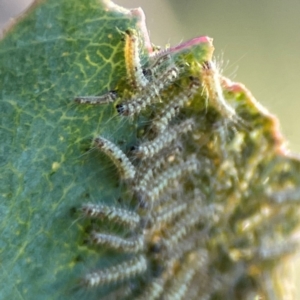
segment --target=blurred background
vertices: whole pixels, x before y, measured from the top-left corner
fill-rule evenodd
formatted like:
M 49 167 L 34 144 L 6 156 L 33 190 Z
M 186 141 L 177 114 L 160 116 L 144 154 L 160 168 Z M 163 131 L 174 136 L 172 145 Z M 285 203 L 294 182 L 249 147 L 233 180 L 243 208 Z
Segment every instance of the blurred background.
M 294 152 L 300 153 L 300 84 L 300 0 L 294 0 L 213 0 L 163 0 L 153 0 L 149 1 L 135 0 L 115 0 L 116 3 L 127 8 L 142 7 L 146 15 L 148 28 L 153 44 L 164 46 L 168 44 L 175 45 L 180 42 L 199 35 L 207 35 L 214 38 L 215 54 L 218 61 L 222 62 L 224 74 L 234 80 L 244 83 L 258 100 L 280 119 L 282 132 L 289 142 L 289 148 Z M 0 0 L 0 28 L 3 28 L 8 20 L 20 14 L 33 0 Z M 287 264 L 282 279 L 285 283 L 297 288 L 297 296 L 286 296 L 285 300 L 300 299 L 300 260 L 299 255 Z

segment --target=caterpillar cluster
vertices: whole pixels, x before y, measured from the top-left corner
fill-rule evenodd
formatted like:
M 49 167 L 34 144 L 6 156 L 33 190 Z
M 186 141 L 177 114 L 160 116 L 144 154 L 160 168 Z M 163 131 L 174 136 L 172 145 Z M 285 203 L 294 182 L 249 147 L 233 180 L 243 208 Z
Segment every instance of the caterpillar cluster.
M 252 166 L 262 161 L 253 160 L 242 171 L 237 168 L 237 157 L 243 150 L 243 141 L 251 135 L 241 125 L 246 123 L 228 102 L 225 95 L 230 93 L 230 85 L 219 73 L 212 59 L 213 48 L 211 38 L 201 37 L 151 55 L 145 66 L 141 64 L 140 49 L 143 45 L 137 33 L 131 29 L 124 33 L 124 56 L 128 81 L 133 92 L 132 98 L 119 99 L 119 91 L 112 91 L 100 97 L 79 97 L 75 100 L 80 103 L 99 104 L 114 102 L 118 115 L 132 117 L 144 114 L 150 119 L 143 129 L 144 133 L 139 144 L 132 148 L 131 153 L 127 156 L 116 144 L 98 135 L 94 140 L 94 145 L 110 157 L 119 172 L 120 179 L 126 182 L 138 209 L 132 210 L 101 204 L 86 203 L 81 207 L 82 214 L 87 218 L 103 220 L 119 225 L 129 230 L 131 234 L 125 237 L 111 233 L 92 231 L 90 235 L 90 242 L 127 255 L 128 259 L 105 269 L 92 271 L 82 278 L 82 283 L 90 288 L 112 284 L 119 284 L 122 296 L 111 293 L 108 299 L 179 299 L 234 299 L 241 271 L 251 276 L 249 268 L 262 260 L 272 259 L 291 248 L 284 247 L 275 255 L 272 249 L 273 244 L 264 245 L 259 241 L 249 243 L 246 236 L 236 237 L 234 231 L 228 232 L 226 225 L 235 218 L 237 228 L 244 227 L 245 222 L 253 227 L 259 226 L 245 217 L 241 220 L 237 217 L 234 204 L 244 198 L 245 185 L 255 184 L 255 173 Z M 260 212 L 251 211 L 260 221 L 260 226 L 264 221 Z M 255 157 L 255 151 L 246 155 Z

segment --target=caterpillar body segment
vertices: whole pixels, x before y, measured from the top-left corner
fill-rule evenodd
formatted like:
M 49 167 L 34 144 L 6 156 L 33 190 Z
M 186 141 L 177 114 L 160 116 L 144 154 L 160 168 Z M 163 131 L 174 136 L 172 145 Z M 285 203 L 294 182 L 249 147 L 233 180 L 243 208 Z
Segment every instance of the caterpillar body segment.
M 179 245 L 183 239 L 188 236 L 193 228 L 211 217 L 209 214 L 210 210 L 204 210 L 202 213 L 197 207 L 196 202 L 194 206 L 190 206 L 188 210 L 185 211 L 183 217 L 182 215 L 179 221 L 167 232 L 165 237 L 162 241 L 163 246 L 168 251 L 172 251 L 173 248 L 177 247 L 178 243 Z
M 134 258 L 106 269 L 93 272 L 89 273 L 83 278 L 82 283 L 88 287 L 93 287 L 106 284 L 118 282 L 123 281 L 143 273 L 147 270 L 147 263 L 146 259 L 143 255 L 139 255 Z
M 177 95 L 174 96 L 165 106 L 155 119 L 153 120 L 152 125 L 152 129 L 156 132 L 163 132 L 167 127 L 172 119 L 179 113 L 180 109 L 190 101 L 195 95 L 198 91 L 201 85 L 199 79 L 192 77 L 191 82 L 188 88 L 184 90 Z
M 190 253 L 184 262 L 175 276 L 172 278 L 170 286 L 164 293 L 164 299 L 169 300 L 179 300 L 186 299 L 185 296 L 188 292 L 189 287 L 195 275 L 199 270 L 202 266 L 205 260 L 201 257 L 199 253 Z
M 119 250 L 125 252 L 136 253 L 144 249 L 145 245 L 144 236 L 142 235 L 138 235 L 137 237 L 133 238 L 129 238 L 125 239 L 115 235 L 93 232 L 91 235 L 91 239 L 94 244 L 106 246 L 112 248 L 110 249 Z
M 135 298 L 133 299 L 136 300 L 155 300 L 160 299 L 164 291 L 164 287 L 166 283 L 166 279 L 162 278 L 157 278 L 159 279 L 153 279 L 153 280 L 145 289 L 142 293 Z
M 94 143 L 96 146 L 98 148 L 111 158 L 111 159 L 114 163 L 120 172 L 121 176 L 125 179 L 132 179 L 135 177 L 136 171 L 135 167 L 133 165 L 128 158 L 115 144 L 108 140 L 100 136 L 99 136 L 94 139 Z
M 134 30 L 127 30 L 125 33 L 125 43 L 124 52 L 125 60 L 127 75 L 128 79 L 131 84 L 133 88 L 140 90 L 146 87 L 149 83 L 148 79 L 144 75 L 140 59 L 139 46 L 139 38 Z
M 79 96 L 74 99 L 74 101 L 78 103 L 83 104 L 99 105 L 111 103 L 115 102 L 118 96 L 117 91 L 109 91 L 109 92 L 103 95 L 99 96 Z
M 81 209 L 83 213 L 83 215 L 92 218 L 105 219 L 108 221 L 112 221 L 121 224 L 130 228 L 135 228 L 139 225 L 140 221 L 140 216 L 135 212 L 131 211 L 127 209 L 124 209 L 113 206 L 109 206 L 101 204 L 98 204 L 88 203 L 83 205 Z
M 162 151 L 159 156 L 160 157 L 155 157 L 155 156 L 151 158 L 143 160 L 143 162 L 137 169 L 140 174 L 140 176 L 136 177 L 136 180 L 140 180 L 142 178 L 146 177 L 147 172 L 151 171 L 154 175 L 158 170 L 165 168 L 170 164 L 168 163 L 172 164 L 175 161 L 179 160 L 182 154 L 182 146 L 180 142 L 176 141 L 177 142 L 173 145 L 162 150 Z M 135 148 L 134 147 L 133 152 Z
M 138 146 L 134 151 L 134 153 L 137 157 L 142 158 L 150 158 L 152 157 L 160 151 L 165 148 L 170 146 L 175 140 L 179 138 L 179 136 L 186 133 L 191 131 L 193 129 L 194 125 L 194 121 L 191 119 L 187 119 L 179 124 L 167 129 L 159 135 L 153 140 L 148 142 L 146 142 Z
M 169 168 L 158 176 L 155 179 L 148 188 L 147 190 L 143 191 L 140 196 L 145 202 L 149 203 L 153 203 L 153 201 L 157 200 L 162 193 L 167 187 L 172 186 L 176 183 L 178 179 L 185 175 L 192 174 L 196 173 L 199 166 L 199 162 L 194 157 L 187 159 L 189 160 L 184 161 L 179 164 Z
M 141 175 L 140 176 L 135 178 L 133 189 L 137 192 L 140 192 L 146 190 L 151 181 L 154 180 L 155 176 L 156 176 L 169 165 L 174 163 L 178 161 L 179 159 L 180 149 L 177 148 L 179 147 L 170 147 L 167 151 L 160 156 L 160 157 L 147 160 L 147 162 L 145 166 L 138 170 Z M 170 148 L 172 150 L 169 152 Z
M 154 103 L 159 95 L 160 92 L 165 89 L 178 78 L 179 74 L 179 70 L 176 66 L 172 66 L 156 80 L 150 83 L 147 87 L 144 92 L 136 96 L 132 99 L 130 101 L 126 101 L 119 104 L 115 107 L 120 115 L 129 116 L 133 116 L 139 113 L 144 110 L 150 105 Z
M 154 60 L 154 61 L 149 67 L 144 69 L 143 72 L 145 75 L 153 80 L 158 77 L 159 77 L 159 73 L 161 70 L 167 66 L 172 64 L 172 59 L 171 55 L 167 53 L 166 55 L 163 55 Z
M 210 104 L 217 109 L 218 112 L 227 119 L 236 122 L 241 119 L 236 115 L 234 108 L 229 105 L 226 100 L 224 96 L 222 87 L 221 82 L 221 76 L 219 73 L 215 63 L 212 61 L 207 61 L 202 64 L 201 78 L 204 92 Z
M 153 231 L 160 230 L 164 225 L 172 223 L 175 219 L 185 212 L 188 207 L 188 203 L 186 202 L 178 202 L 172 203 L 172 202 L 164 206 L 161 211 L 155 213 L 151 219 L 151 231 Z

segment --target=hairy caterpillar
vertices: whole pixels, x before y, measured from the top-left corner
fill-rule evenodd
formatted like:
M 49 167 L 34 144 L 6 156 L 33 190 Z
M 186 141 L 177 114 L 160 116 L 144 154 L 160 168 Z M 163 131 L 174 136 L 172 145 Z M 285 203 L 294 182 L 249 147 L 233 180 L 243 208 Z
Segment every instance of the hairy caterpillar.
M 121 102 L 115 106 L 120 115 L 131 116 L 139 114 L 152 105 L 162 103 L 158 117 L 153 119 L 152 127 L 153 131 L 152 138 L 133 148 L 133 155 L 139 159 L 138 165 L 148 166 L 146 170 L 136 166 L 133 160 L 128 158 L 116 145 L 100 136 L 95 138 L 94 142 L 98 149 L 108 155 L 117 167 L 122 178 L 129 179 L 134 183 L 132 187 L 139 203 L 143 204 L 141 214 L 103 205 L 85 204 L 82 208 L 84 215 L 91 218 L 103 218 L 122 225 L 127 226 L 133 230 L 139 228 L 139 232 L 128 238 L 121 237 L 111 233 L 92 232 L 89 237 L 93 243 L 126 253 L 140 253 L 139 259 L 127 261 L 109 269 L 88 274 L 83 280 L 87 286 L 101 285 L 131 277 L 148 269 L 143 252 L 156 253 L 153 259 L 156 265 L 162 257 L 167 258 L 165 267 L 166 271 L 171 261 L 176 261 L 187 254 L 185 250 L 178 250 L 173 258 L 169 257 L 171 252 L 171 248 L 176 247 L 190 231 L 195 226 L 201 221 L 201 216 L 197 216 L 198 210 L 194 211 L 197 201 L 190 200 L 191 204 L 185 201 L 170 202 L 173 198 L 164 196 L 164 192 L 180 182 L 184 176 L 195 175 L 200 166 L 195 155 L 191 155 L 188 159 L 183 159 L 182 154 L 175 145 L 182 139 L 182 135 L 190 134 L 195 126 L 195 120 L 188 118 L 174 125 L 169 125 L 172 120 L 197 93 L 201 93 L 201 74 L 196 70 L 198 63 L 194 67 L 184 63 L 184 54 L 187 49 L 178 47 L 174 58 L 170 53 L 158 54 L 147 67 L 141 67 L 138 46 L 138 38 L 133 30 L 127 30 L 125 36 L 125 44 L 124 53 L 128 79 L 135 90 L 132 98 Z M 148 289 L 154 300 L 161 294 L 164 284 L 173 282 L 174 288 L 169 291 L 170 297 L 177 292 L 179 299 L 184 296 L 190 282 L 194 276 L 194 272 L 183 267 L 181 271 L 182 288 L 174 283 L 178 280 L 168 276 L 164 279 L 159 277 L 150 284 Z M 188 86 L 176 96 L 165 102 L 165 90 L 180 80 L 180 76 L 188 77 Z M 75 100 L 80 103 L 93 103 L 89 98 L 82 97 Z M 115 93 L 111 92 L 102 97 L 110 100 L 115 97 Z M 181 64 L 185 64 L 185 71 L 181 73 Z M 176 225 L 178 216 L 184 219 Z M 196 42 L 203 42 L 202 38 Z
M 237 92 L 236 87 L 222 77 L 212 58 L 213 47 L 211 38 L 200 37 L 148 56 L 145 65 L 141 64 L 140 34 L 129 28 L 125 33 L 124 55 L 127 77 L 131 91 L 125 90 L 124 99 L 120 98 L 115 107 L 119 116 L 142 117 L 146 119 L 137 142 L 128 156 L 116 145 L 100 136 L 93 140 L 98 149 L 110 157 L 117 168 L 121 179 L 125 179 L 133 205 L 132 210 L 106 206 L 102 204 L 83 204 L 82 211 L 86 217 L 106 220 L 111 224 L 120 224 L 130 233 L 91 231 L 89 235 L 91 241 L 101 247 L 106 247 L 127 256 L 127 260 L 106 269 L 89 273 L 82 279 L 86 286 L 93 287 L 116 283 L 126 286 L 129 299 L 196 299 L 201 294 L 205 300 L 230 294 L 231 287 L 239 289 L 237 284 L 240 265 L 251 268 L 256 254 L 261 261 L 270 259 L 278 254 L 256 241 L 257 245 L 243 247 L 249 242 L 246 235 L 235 234 L 253 212 L 250 207 L 241 218 L 237 213 L 237 205 L 248 200 L 245 186 L 254 190 L 259 186 L 254 169 L 262 160 L 251 143 L 254 136 L 260 136 L 265 149 L 273 150 L 267 145 L 269 132 L 264 136 L 260 130 L 261 121 L 252 110 L 247 111 L 244 107 L 250 103 L 248 90 L 240 88 Z M 227 102 L 227 97 L 238 92 L 243 100 L 238 105 L 244 109 L 245 115 L 253 114 L 257 119 L 257 130 L 252 132 L 231 130 L 233 138 L 227 143 L 225 130 L 215 130 L 219 126 L 244 123 L 233 106 Z M 95 104 L 115 101 L 116 93 L 110 92 L 100 100 L 77 97 L 76 102 Z M 289 193 L 269 191 L 262 194 L 271 202 L 283 202 Z M 230 275 L 223 279 L 224 261 L 232 268 Z M 264 237 L 270 235 L 265 228 L 259 228 L 260 221 L 254 229 L 261 232 Z M 211 263 L 218 266 L 213 274 L 209 274 Z M 198 277 L 203 277 L 206 284 L 198 284 Z M 239 164 L 242 156 L 247 166 Z M 277 252 L 281 255 L 287 249 L 282 249 Z
M 131 30 L 127 30 L 125 33 L 125 43 L 124 52 L 126 68 L 128 79 L 132 86 L 136 89 L 140 90 L 146 87 L 149 83 L 143 72 L 140 60 L 139 45 L 139 39 L 135 31 Z
M 140 145 L 134 149 L 134 153 L 137 157 L 150 158 L 152 157 L 160 151 L 165 148 L 171 145 L 180 135 L 188 132 L 192 130 L 194 125 L 194 123 L 192 119 L 188 119 L 177 125 L 167 129 L 159 135 L 153 140 L 144 143 Z
M 132 277 L 144 272 L 147 267 L 147 261 L 143 255 L 136 256 L 137 257 L 104 270 L 87 274 L 83 279 L 83 283 L 90 287 L 96 286 L 101 284 L 105 284 L 122 280 Z
M 197 92 L 199 90 L 200 84 L 199 79 L 191 77 L 191 83 L 189 87 L 177 95 L 175 95 L 173 99 L 173 96 L 169 101 L 158 114 L 158 116 L 153 120 L 152 127 L 154 131 L 161 132 L 165 130 L 169 123 L 179 112 L 182 107 L 190 101 Z
M 117 110 L 120 115 L 131 116 L 139 113 L 146 108 L 155 101 L 159 92 L 167 87 L 178 77 L 179 73 L 178 68 L 174 67 L 170 67 L 167 71 L 161 75 L 154 83 L 149 84 L 149 87 L 141 95 L 136 97 L 130 101 L 124 102 L 116 106 Z
M 82 206 L 82 211 L 84 216 L 92 218 L 105 219 L 109 221 L 112 221 L 117 223 L 122 224 L 131 228 L 135 228 L 140 222 L 140 217 L 137 213 L 127 210 L 112 206 L 102 205 L 104 204 L 99 204 L 87 203 Z
M 115 91 L 111 91 L 106 94 L 99 96 L 79 96 L 74 99 L 77 103 L 84 104 L 90 104 L 95 105 L 111 103 L 115 101 L 117 97 L 117 92 Z

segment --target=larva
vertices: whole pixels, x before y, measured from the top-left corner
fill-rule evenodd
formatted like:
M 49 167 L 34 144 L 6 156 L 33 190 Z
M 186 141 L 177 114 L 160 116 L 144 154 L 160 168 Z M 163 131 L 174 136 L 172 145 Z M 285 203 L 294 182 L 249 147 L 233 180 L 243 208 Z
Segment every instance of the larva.
M 140 174 L 142 174 L 140 177 L 135 179 L 135 182 L 133 188 L 136 192 L 140 192 L 146 189 L 150 181 L 167 165 L 177 160 L 178 160 L 178 148 L 172 147 L 173 148 L 171 152 L 167 151 L 167 153 L 163 153 L 160 157 L 154 160 L 150 159 L 148 163 L 145 164 L 146 168 L 142 168 L 138 170 Z M 170 154 L 167 158 L 166 155 L 167 155 L 173 152 L 173 154 Z M 171 149 L 166 149 L 169 150 Z
M 84 215 L 89 217 L 92 218 L 98 218 L 100 219 L 105 218 L 106 220 L 115 222 L 126 226 L 132 228 L 136 228 L 140 222 L 140 216 L 136 213 L 135 212 L 124 209 L 118 208 L 114 206 L 107 206 L 102 204 L 98 204 L 88 203 L 83 205 L 81 209 Z
M 144 88 L 148 85 L 149 81 L 144 75 L 140 60 L 139 51 L 139 40 L 137 35 L 134 30 L 127 30 L 125 33 L 125 43 L 124 52 L 126 68 L 128 78 L 132 86 L 136 89 L 140 90 Z
M 163 149 L 169 146 L 182 134 L 184 134 L 192 130 L 194 125 L 194 121 L 191 119 L 187 119 L 179 124 L 167 129 L 159 135 L 153 140 L 148 142 L 146 142 L 140 145 L 134 149 L 134 154 L 138 157 L 143 158 L 147 157 L 148 158 L 154 157 L 153 156 Z
M 120 172 L 121 176 L 125 179 L 133 179 L 135 175 L 136 171 L 134 166 L 132 164 L 128 158 L 115 144 L 108 140 L 100 136 L 98 136 L 98 137 L 94 139 L 94 142 L 97 147 L 112 159 L 112 160 Z
M 197 259 L 196 264 L 198 269 L 197 272 L 193 278 L 185 295 L 185 299 L 195 299 L 207 300 L 211 299 L 210 295 L 215 291 L 219 289 L 220 285 L 217 279 L 212 277 L 209 273 L 208 268 L 209 261 L 208 260 L 209 256 L 206 250 L 197 251 L 198 261 Z
M 212 61 L 208 61 L 202 64 L 201 78 L 205 94 L 210 104 L 217 109 L 218 112 L 226 119 L 237 122 L 238 118 L 235 111 L 225 100 L 222 88 L 220 81 L 220 75 L 218 71 L 214 62 Z
M 114 102 L 117 98 L 117 92 L 115 91 L 111 91 L 101 96 L 79 96 L 74 99 L 75 102 L 82 104 L 86 104 L 97 105 L 106 104 Z
M 177 179 L 181 177 L 185 174 L 191 173 L 197 171 L 199 164 L 198 160 L 193 157 L 183 162 L 168 169 L 164 172 L 155 178 L 147 190 L 143 191 L 140 195 L 144 201 L 152 203 L 154 200 L 158 199 L 160 195 L 169 185 L 173 185 Z
M 167 205 L 160 211 L 155 213 L 153 217 L 151 219 L 151 231 L 157 230 L 161 228 L 162 226 L 171 222 L 177 217 L 181 215 L 187 208 L 189 203 L 185 202 L 176 202 Z
M 143 255 L 139 255 L 132 259 L 103 270 L 92 272 L 86 275 L 82 280 L 83 284 L 89 287 L 93 287 L 119 281 L 123 281 L 137 275 L 145 272 L 147 268 L 147 263 L 146 259 Z
M 181 92 L 181 93 L 177 95 L 168 102 L 170 103 L 167 104 L 153 121 L 151 126 L 153 130 L 157 132 L 161 132 L 165 130 L 167 127 L 171 119 L 175 117 L 179 112 L 180 108 L 181 108 L 192 99 L 194 95 L 198 92 L 200 86 L 200 82 L 198 78 L 190 77 L 191 83 L 189 87 Z
M 107 246 L 115 250 L 119 250 L 125 252 L 138 253 L 136 252 L 142 251 L 145 246 L 144 237 L 145 236 L 141 235 L 136 236 L 138 237 L 125 239 L 114 235 L 113 235 L 94 232 L 91 234 L 91 238 L 92 242 L 98 245 L 102 245 Z
M 128 116 L 132 116 L 138 114 L 148 106 L 152 104 L 159 94 L 159 92 L 167 88 L 170 84 L 176 80 L 179 74 L 179 70 L 176 66 L 172 66 L 166 70 L 158 79 L 152 82 L 148 85 L 146 90 L 142 94 L 137 96 L 129 101 L 120 103 L 115 107 L 120 115 Z
M 173 277 L 171 286 L 165 291 L 164 295 L 164 299 L 169 300 L 179 300 L 184 299 L 193 278 L 198 270 L 202 266 L 203 262 L 203 258 L 202 258 L 197 254 L 199 253 L 190 253 L 187 258 L 176 275 Z
M 142 294 L 138 296 L 135 300 L 157 300 L 162 295 L 164 290 L 164 286 L 166 283 L 166 279 L 164 278 L 156 278 L 158 279 L 153 279 L 151 283 L 146 287 Z
M 163 245 L 166 250 L 170 250 L 177 246 L 180 241 L 189 233 L 191 229 L 199 223 L 203 217 L 195 207 L 192 207 L 191 209 L 186 212 L 184 216 L 182 216 L 178 222 L 166 233 L 166 237 L 161 241 Z
M 143 160 L 143 163 L 137 168 L 139 173 L 141 174 L 140 178 L 142 178 L 146 176 L 147 172 L 151 170 L 153 174 L 159 170 L 160 169 L 167 167 L 168 164 L 173 162 L 176 160 L 178 160 L 182 153 L 182 147 L 181 143 L 177 142 L 177 143 L 167 148 L 163 149 L 159 158 L 153 157 L 146 160 Z

